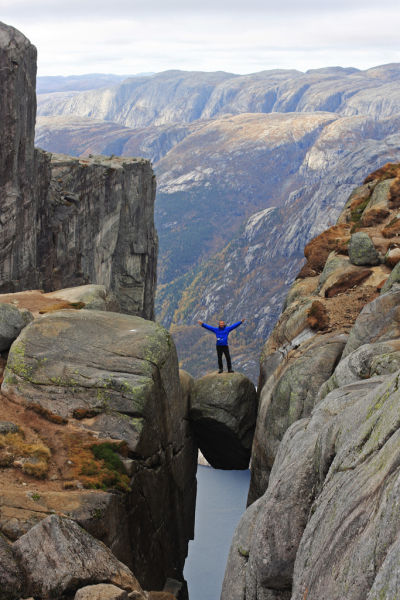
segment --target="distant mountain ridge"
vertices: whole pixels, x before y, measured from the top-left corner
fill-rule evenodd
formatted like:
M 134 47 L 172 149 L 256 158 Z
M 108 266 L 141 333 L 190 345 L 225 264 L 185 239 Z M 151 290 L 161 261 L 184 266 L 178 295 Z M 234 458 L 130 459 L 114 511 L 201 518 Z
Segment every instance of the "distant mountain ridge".
M 389 64 L 362 71 L 337 67 L 309 71 L 305 73 L 293 70 L 275 70 L 246 75 L 238 75 L 222 72 L 208 73 L 202 72 L 168 71 L 149 76 L 140 76 L 126 79 L 112 86 L 83 92 L 78 96 L 38 97 L 38 116 L 72 115 L 111 121 L 133 128 L 170 123 L 187 123 L 200 119 L 208 119 L 227 114 L 283 112 L 305 112 L 326 111 L 344 115 L 367 114 L 383 117 L 397 113 L 400 109 L 400 64 Z
M 157 177 L 156 222 L 160 240 L 158 302 L 158 318 L 173 331 L 182 365 L 197 376 L 213 367 L 209 342 L 193 324 L 199 319 L 212 321 L 222 316 L 227 320 L 248 317 L 248 324 L 231 338 L 238 367 L 256 379 L 259 348 L 273 326 L 286 292 L 301 263 L 303 247 L 309 240 L 335 221 L 351 189 L 360 184 L 367 173 L 387 162 L 400 160 L 400 64 L 393 64 L 362 71 L 352 69 L 330 68 L 301 73 L 297 71 L 271 71 L 242 76 L 225 73 L 201 73 L 173 71 L 127 80 L 107 88 L 78 93 L 71 91 L 40 95 L 36 137 L 37 144 L 51 151 L 83 155 L 99 153 L 146 157 L 153 161 Z
M 120 75 L 96 73 L 92 74 L 65 76 L 41 76 L 37 77 L 36 86 L 37 94 L 52 93 L 68 91 L 83 91 L 105 87 L 116 84 L 128 78 L 144 75 L 152 75 L 152 73 L 143 73 L 135 75 Z

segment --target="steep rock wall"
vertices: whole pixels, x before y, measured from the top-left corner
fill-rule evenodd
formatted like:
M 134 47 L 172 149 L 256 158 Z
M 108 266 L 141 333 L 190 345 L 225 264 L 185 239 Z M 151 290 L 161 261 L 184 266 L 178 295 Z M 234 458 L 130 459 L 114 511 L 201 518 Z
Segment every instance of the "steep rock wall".
M 156 276 L 157 240 L 153 217 L 155 193 L 155 180 L 150 163 L 141 159 L 110 159 L 95 157 L 82 161 L 45 153 L 34 149 L 34 130 L 36 110 L 35 82 L 36 78 L 36 50 L 25 37 L 13 28 L 0 23 L 0 85 L 2 92 L 0 104 L 0 130 L 2 142 L 0 153 L 0 189 L 1 207 L 0 230 L 0 291 L 4 293 L 42 287 L 47 291 L 87 283 L 104 284 L 115 292 L 123 311 L 152 319 L 154 315 L 154 299 Z
M 389 164 L 371 175 L 350 197 L 338 223 L 310 242 L 305 250 L 307 260 L 286 300 L 285 309 L 265 347 L 261 363 L 260 406 L 252 456 L 252 479 L 249 499 L 252 503 L 243 517 L 233 540 L 221 595 L 222 600 L 356 600 L 399 597 L 400 590 L 394 562 L 398 559 L 399 448 L 398 383 L 400 362 L 399 285 L 398 253 L 400 165 Z

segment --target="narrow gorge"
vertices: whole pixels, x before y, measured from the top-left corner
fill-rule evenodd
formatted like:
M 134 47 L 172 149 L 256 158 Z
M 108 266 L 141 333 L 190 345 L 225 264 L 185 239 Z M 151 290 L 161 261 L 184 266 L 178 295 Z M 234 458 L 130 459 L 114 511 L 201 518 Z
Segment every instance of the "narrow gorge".
M 0 600 L 189 600 L 183 571 L 195 525 L 198 450 L 214 469 L 252 471 L 247 506 L 232 540 L 220 600 L 397 600 L 400 596 L 400 439 L 399 384 L 400 364 L 400 163 L 385 160 L 398 154 L 396 101 L 389 105 L 390 119 L 371 128 L 366 161 L 385 165 L 369 174 L 341 205 L 337 224 L 330 224 L 352 179 L 328 181 L 329 194 L 320 197 L 323 184 L 307 178 L 299 189 L 296 176 L 283 188 L 281 206 L 257 206 L 258 200 L 233 216 L 229 226 L 247 219 L 233 241 L 219 240 L 220 252 L 204 261 L 188 283 L 186 314 L 197 311 L 195 303 L 223 264 L 229 276 L 220 298 L 235 286 L 240 271 L 261 324 L 279 317 L 261 353 L 258 388 L 242 373 L 209 373 L 197 379 L 181 369 L 172 333 L 154 320 L 158 242 L 154 224 L 155 176 L 147 159 L 92 154 L 76 157 L 34 149 L 36 49 L 20 31 L 0 23 L 0 289 Z M 316 101 L 312 93 L 291 94 L 293 82 L 275 95 L 269 90 L 270 108 L 281 108 L 282 114 L 245 118 L 246 122 L 273 122 L 280 134 L 283 120 L 295 129 L 296 144 L 280 137 L 281 152 L 311 170 L 341 150 L 330 148 L 337 140 L 335 109 L 352 118 L 357 106 L 370 105 L 363 91 L 325 98 L 311 116 L 281 115 Z M 219 73 L 203 116 L 217 115 L 221 89 L 229 90 L 235 79 Z M 358 76 L 351 69 L 339 74 L 352 87 L 358 80 L 386 78 L 389 69 Z M 254 288 L 273 287 L 273 306 L 258 306 Z M 222 131 L 240 129 L 244 117 L 225 116 Z M 277 259 L 281 280 L 261 263 L 268 256 Z M 163 164 L 180 179 L 183 162 L 174 165 L 172 153 Z M 362 153 L 353 155 L 352 175 L 362 169 Z M 79 100 L 71 93 L 63 108 L 70 112 Z M 199 116 L 189 101 L 187 122 Z M 191 132 L 195 139 L 205 126 L 196 123 Z M 305 246 L 303 259 L 299 244 L 319 232 Z M 175 250 L 182 242 L 174 226 Z M 280 300 L 294 278 L 281 310 Z M 174 333 L 179 341 L 179 323 L 176 319 Z M 341 132 L 354 127 L 352 119 Z

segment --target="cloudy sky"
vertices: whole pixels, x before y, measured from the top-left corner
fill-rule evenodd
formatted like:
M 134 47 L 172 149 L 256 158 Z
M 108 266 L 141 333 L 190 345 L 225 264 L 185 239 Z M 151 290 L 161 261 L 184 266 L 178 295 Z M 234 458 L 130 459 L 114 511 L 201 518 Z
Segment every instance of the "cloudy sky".
M 21 30 L 38 47 L 38 75 L 65 75 L 95 72 L 125 74 L 173 69 L 198 70 L 221 70 L 239 73 L 248 73 L 270 68 L 295 68 L 301 70 L 336 65 L 364 68 L 391 62 L 400 62 L 400 0 L 290 0 L 136 0 L 0 0 L 0 20 Z

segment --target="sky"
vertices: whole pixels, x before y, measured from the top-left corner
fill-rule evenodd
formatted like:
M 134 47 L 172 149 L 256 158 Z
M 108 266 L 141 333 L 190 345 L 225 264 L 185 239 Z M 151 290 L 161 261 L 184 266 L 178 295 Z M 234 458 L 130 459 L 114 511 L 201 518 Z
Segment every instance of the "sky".
M 284 0 L 134 0 L 0 0 L 0 20 L 21 30 L 38 49 L 38 75 L 66 75 L 92 73 L 132 74 L 146 72 L 157 72 L 172 69 L 215 71 L 220 70 L 235 73 L 247 73 L 276 68 L 289 68 L 301 70 L 331 66 L 356 67 L 362 69 L 393 62 L 400 62 L 400 0 Z

